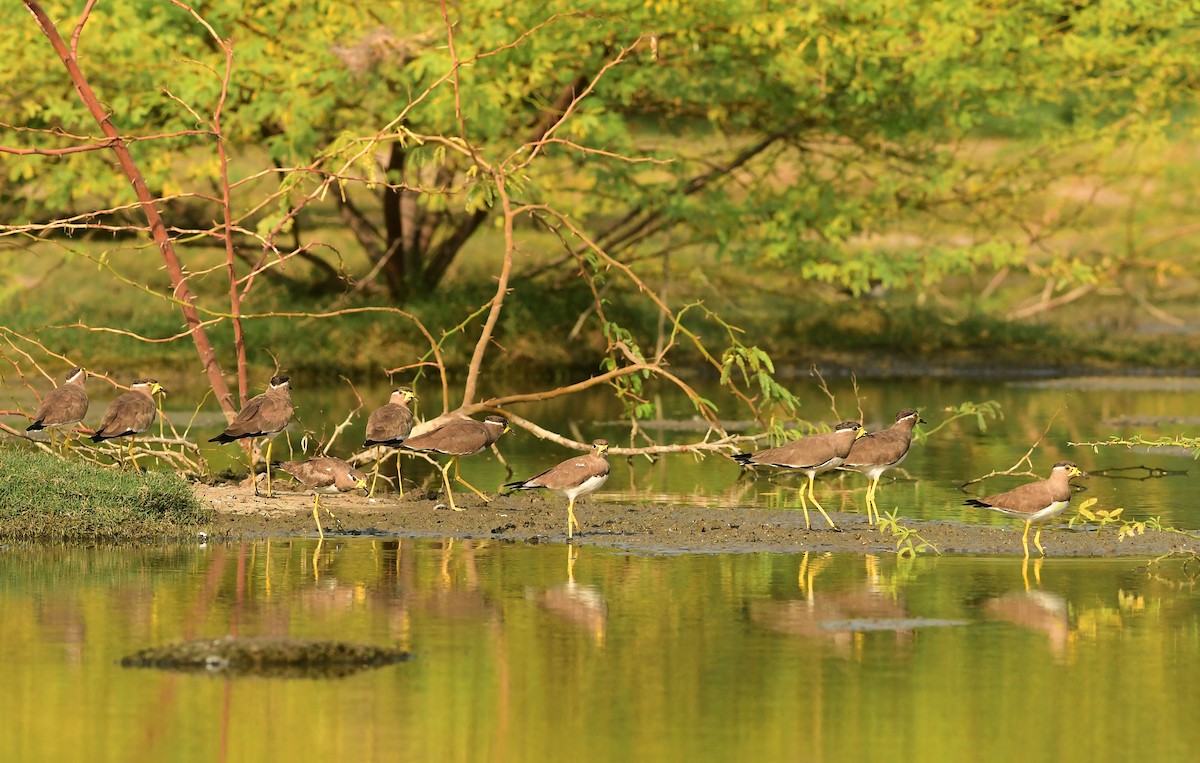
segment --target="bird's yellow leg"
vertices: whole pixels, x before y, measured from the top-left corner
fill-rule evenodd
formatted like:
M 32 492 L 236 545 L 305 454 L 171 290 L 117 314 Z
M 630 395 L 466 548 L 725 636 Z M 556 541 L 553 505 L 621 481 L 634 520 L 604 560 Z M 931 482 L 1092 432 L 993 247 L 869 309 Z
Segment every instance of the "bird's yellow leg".
M 574 498 L 570 496 L 568 504 L 568 538 L 569 540 L 573 538 L 573 528 L 579 526 L 575 518 L 573 508 L 574 502 Z
M 811 529 L 810 520 L 805 493 L 806 492 L 804 486 L 802 485 L 799 491 L 799 496 L 805 520 L 806 530 Z
M 318 493 L 314 495 L 313 516 L 319 534 L 319 538 L 323 541 L 324 533 L 320 520 L 318 510 L 320 497 Z
M 817 500 L 813 491 L 813 488 L 815 480 L 815 475 L 810 474 L 808 480 L 808 494 L 811 501 L 821 514 L 825 518 L 831 529 L 837 529 L 835 524 Z
M 490 503 L 491 499 L 468 482 L 459 475 L 458 462 L 458 458 L 454 457 L 455 471 L 455 480 L 465 486 L 473 492 L 486 503 Z
M 1028 536 L 1030 527 L 1030 523 L 1027 522 L 1023 535 L 1022 539 L 1025 559 L 1028 559 L 1029 555 L 1028 542 Z
M 449 463 L 444 467 L 439 467 L 440 471 L 441 471 L 448 501 L 451 509 L 455 511 L 462 511 L 455 505 L 454 501 L 448 473 L 450 465 Z M 457 459 L 451 459 L 455 461 Z
M 879 523 L 880 517 L 877 500 L 877 492 L 879 484 L 879 476 L 875 476 L 871 481 L 869 488 L 869 499 L 868 520 L 871 525 L 875 525 Z
M 268 498 L 272 497 L 271 464 L 271 457 L 273 446 L 273 440 L 268 440 L 265 465 L 267 481 L 267 496 Z
M 373 475 L 370 490 L 367 497 L 370 499 L 374 497 L 375 490 L 378 478 L 381 461 L 376 459 L 375 467 L 373 471 Z
M 134 448 L 135 444 L 135 435 L 131 435 L 129 439 L 129 459 L 133 466 L 135 472 L 140 474 L 142 470 L 140 468 L 137 462 Z
M 1043 527 L 1039 526 L 1035 534 L 1034 542 L 1036 547 L 1043 556 L 1046 556 L 1045 551 L 1040 542 L 1040 535 Z
M 401 453 L 398 449 L 396 453 L 397 471 L 397 489 L 399 498 L 403 498 L 404 492 L 403 488 L 402 467 L 402 462 Z

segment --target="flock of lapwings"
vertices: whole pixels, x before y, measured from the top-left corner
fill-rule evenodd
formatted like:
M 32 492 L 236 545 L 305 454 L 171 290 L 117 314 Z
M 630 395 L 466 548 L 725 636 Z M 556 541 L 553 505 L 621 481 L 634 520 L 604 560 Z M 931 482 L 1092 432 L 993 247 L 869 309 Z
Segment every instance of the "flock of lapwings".
M 733 455 L 733 459 L 746 468 L 767 467 L 800 472 L 808 478 L 798 490 L 807 528 L 809 524 L 808 503 L 816 507 L 831 528 L 837 528 L 814 495 L 815 476 L 836 469 L 859 471 L 869 479 L 865 503 L 870 524 L 880 520 L 876 494 L 882 474 L 903 462 L 909 451 L 914 425 L 924 422 L 914 408 L 901 409 L 891 427 L 868 434 L 856 420 L 838 423 L 832 432 L 805 436 L 778 447 Z M 364 446 L 397 449 L 398 486 L 403 495 L 400 452 L 449 455 L 446 464 L 439 466 L 449 506 L 456 511 L 448 470 L 454 466 L 454 479 L 488 502 L 489 498 L 459 475 L 458 460 L 489 448 L 510 428 L 505 417 L 490 414 L 482 420 L 455 418 L 427 432 L 411 437 L 415 421 L 409 406 L 417 397 L 411 388 L 394 388 L 388 402 L 369 415 Z M 1068 508 L 1071 495 L 1070 478 L 1085 475 L 1073 462 L 1055 464 L 1049 477 L 997 495 L 964 502 L 969 505 L 992 509 L 1025 521 L 1022 543 L 1027 558 L 1029 527 L 1038 525 L 1033 543 L 1044 556 L 1040 538 L 1042 525 Z M 568 539 L 581 528 L 574 514 L 575 500 L 598 490 L 609 477 L 608 441 L 596 439 L 589 454 L 573 457 L 531 478 L 503 485 L 506 491 L 546 489 L 568 498 Z M 273 437 L 288 426 L 294 413 L 288 376 L 276 375 L 265 392 L 250 399 L 223 432 L 209 441 L 223 444 L 244 439 L 266 438 L 266 496 L 272 497 L 271 460 Z M 112 402 L 91 438 L 93 442 L 129 437 L 129 462 L 140 472 L 133 449 L 134 437 L 151 427 L 157 413 L 154 395 L 167 393 L 155 379 L 142 378 Z M 366 474 L 341 458 L 322 456 L 305 460 L 280 462 L 277 466 L 314 492 L 313 514 L 320 537 L 325 537 L 319 515 L 320 495 L 361 489 L 374 496 L 379 467 L 378 459 L 368 492 Z M 46 395 L 26 431 L 68 429 L 84 420 L 89 403 L 85 387 L 86 371 L 78 366 L 67 373 L 65 383 Z

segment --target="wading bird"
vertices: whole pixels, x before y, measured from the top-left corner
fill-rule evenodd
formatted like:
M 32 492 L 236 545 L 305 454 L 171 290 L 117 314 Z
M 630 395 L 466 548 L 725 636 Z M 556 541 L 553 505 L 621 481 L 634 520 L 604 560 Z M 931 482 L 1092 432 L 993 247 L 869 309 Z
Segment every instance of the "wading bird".
M 569 459 L 529 479 L 506 484 L 504 488 L 510 491 L 538 489 L 546 489 L 568 498 L 568 539 L 573 538 L 573 529 L 580 527 L 575 517 L 574 508 L 576 499 L 599 489 L 609 477 L 610 467 L 607 458 L 609 443 L 603 439 L 595 439 L 592 444 L 592 453 Z
M 732 458 L 744 467 L 766 466 L 799 471 L 807 476 L 807 484 L 800 487 L 799 494 L 807 528 L 810 527 L 805 490 L 806 486 L 809 499 L 826 520 L 831 528 L 837 528 L 816 498 L 812 490 L 816 475 L 834 469 L 843 463 L 856 441 L 863 433 L 860 423 L 855 421 L 846 421 L 836 425 L 833 432 L 805 436 L 778 447 L 765 449 L 752 453 L 735 454 Z
M 452 456 L 445 466 L 440 466 L 450 508 L 456 511 L 462 510 L 455 505 L 448 475 L 449 468 L 453 463 L 455 470 L 455 480 L 467 487 L 486 502 L 491 501 L 487 496 L 458 475 L 458 458 L 476 454 L 491 446 L 509 427 L 506 418 L 493 414 L 480 421 L 468 418 L 452 420 L 428 432 L 408 438 L 400 445 L 404 449 L 417 452 L 446 454 Z
M 398 448 L 410 434 L 414 423 L 414 414 L 408 407 L 410 402 L 416 399 L 414 391 L 408 387 L 400 387 L 393 390 L 387 403 L 371 413 L 367 422 L 364 447 L 381 446 Z M 397 468 L 397 487 L 401 498 L 403 496 L 401 457 L 398 449 L 396 456 Z M 368 497 L 374 497 L 381 461 L 377 458 Z
M 74 367 L 66 374 L 64 384 L 49 392 L 44 398 L 26 431 L 52 430 L 72 427 L 84 418 L 90 405 L 84 384 L 88 373 L 81 367 Z M 69 433 L 65 442 L 69 442 Z
M 1055 464 L 1048 478 L 1023 485 L 998 495 L 977 499 L 968 499 L 964 504 L 998 511 L 1025 521 L 1025 528 L 1022 539 L 1025 558 L 1029 558 L 1028 537 L 1030 526 L 1036 524 L 1038 528 L 1034 540 L 1035 545 L 1044 557 L 1046 552 L 1039 542 L 1043 524 L 1062 513 L 1068 507 L 1072 493 L 1070 479 L 1077 476 L 1082 477 L 1088 476 L 1072 462 L 1063 461 Z
M 894 423 L 889 427 L 856 441 L 840 468 L 857 471 L 868 477 L 869 483 L 865 501 L 869 523 L 874 524 L 880 521 L 876 495 L 880 478 L 884 472 L 902 463 L 909 452 L 914 425 L 924 422 L 915 409 L 905 408 L 898 412 Z
M 269 387 L 265 392 L 250 399 L 224 431 L 208 441 L 222 444 L 246 438 L 267 437 L 266 464 L 267 486 L 267 497 L 272 497 L 271 472 L 271 455 L 274 436 L 287 427 L 294 413 L 290 395 L 290 381 L 287 375 L 277 375 L 271 379 Z M 251 453 L 250 474 L 257 494 L 257 482 Z
M 360 489 L 366 490 L 366 474 L 337 457 L 320 456 L 303 461 L 286 461 L 278 464 L 279 468 L 292 476 L 314 492 L 313 516 L 320 538 L 324 539 L 324 533 L 319 518 L 320 498 L 321 494 L 334 494 Z M 325 512 L 337 522 L 336 517 L 326 507 Z
M 153 396 L 160 393 L 164 395 L 167 393 L 155 379 L 142 378 L 134 381 L 129 390 L 116 398 L 109 406 L 100 424 L 90 439 L 95 443 L 110 439 L 129 437 L 129 457 L 135 471 L 141 471 L 137 463 L 134 445 L 136 435 L 148 429 L 154 421 L 156 414 L 156 404 Z

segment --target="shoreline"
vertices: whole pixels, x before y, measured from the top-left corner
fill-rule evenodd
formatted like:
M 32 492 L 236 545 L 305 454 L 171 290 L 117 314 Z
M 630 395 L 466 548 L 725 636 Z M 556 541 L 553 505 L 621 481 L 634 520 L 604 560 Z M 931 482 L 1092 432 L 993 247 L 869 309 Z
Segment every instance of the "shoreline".
M 789 510 L 695 507 L 658 504 L 635 505 L 585 501 L 576 504 L 576 516 L 583 528 L 572 543 L 651 553 L 790 553 L 809 552 L 896 553 L 896 539 L 868 525 L 863 514 L 829 512 L 840 531 L 827 530 L 818 513 L 812 512 L 813 529 L 805 529 L 802 511 Z M 458 501 L 465 509 L 456 513 L 414 490 L 400 500 L 389 493 L 371 503 L 362 495 L 323 496 L 321 504 L 339 518 L 340 528 L 322 511 L 326 537 L 448 537 L 531 543 L 566 543 L 566 501 L 550 494 L 500 496 L 487 504 L 468 494 Z M 216 513 L 207 529 L 209 540 L 279 537 L 317 537 L 312 512 L 312 493 L 281 491 L 269 499 L 241 485 L 195 485 L 196 493 L 202 504 Z M 1048 557 L 1157 556 L 1172 552 L 1200 553 L 1200 537 L 1148 529 L 1143 534 L 1119 539 L 1116 527 L 1067 529 L 1066 522 L 1045 527 L 1041 538 Z M 933 545 L 940 554 L 985 554 L 1022 556 L 1022 523 L 1013 520 L 1011 527 L 963 525 L 951 522 L 906 520 L 903 525 Z M 1038 556 L 1030 540 L 1031 557 Z

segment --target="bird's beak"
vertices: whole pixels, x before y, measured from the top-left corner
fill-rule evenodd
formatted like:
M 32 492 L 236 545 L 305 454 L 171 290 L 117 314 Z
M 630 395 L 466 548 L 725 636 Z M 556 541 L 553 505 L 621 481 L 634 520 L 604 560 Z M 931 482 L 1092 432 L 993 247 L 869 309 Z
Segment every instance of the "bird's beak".
M 1071 475 L 1086 478 L 1088 477 L 1088 474 L 1084 472 L 1077 467 L 1073 467 L 1072 470 Z
M 165 397 L 167 395 L 167 391 L 159 384 L 156 382 L 152 385 L 151 392 L 152 395 L 157 394 L 161 394 Z
M 870 435 L 865 428 L 860 427 L 856 433 L 855 440 L 865 437 L 870 437 Z
M 367 481 L 364 478 L 357 481 L 356 488 L 363 490 L 365 493 L 369 493 Z

